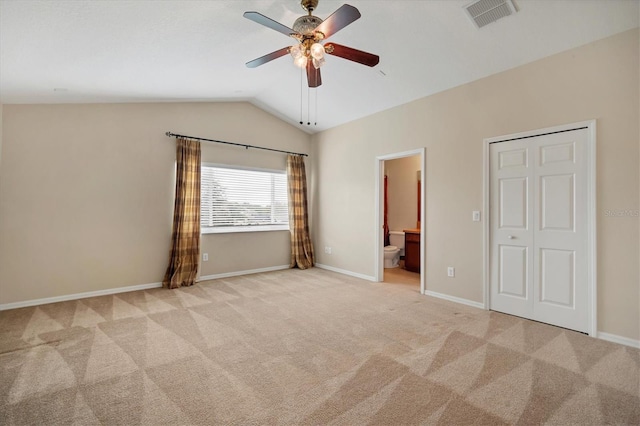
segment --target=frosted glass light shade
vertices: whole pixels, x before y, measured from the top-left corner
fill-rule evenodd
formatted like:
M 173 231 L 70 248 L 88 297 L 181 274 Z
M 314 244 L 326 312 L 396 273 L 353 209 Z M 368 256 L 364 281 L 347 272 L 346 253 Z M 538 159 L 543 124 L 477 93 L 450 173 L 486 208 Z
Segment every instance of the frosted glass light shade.
M 314 56 L 312 59 L 312 62 L 315 68 L 318 69 L 323 65 L 324 65 L 325 61 L 324 57 L 317 59 Z
M 302 55 L 295 59 L 294 60 L 294 64 L 299 67 L 301 68 L 305 68 L 307 65 L 308 58 L 306 56 L 302 56 Z
M 311 46 L 310 50 L 311 56 L 315 59 L 319 60 L 323 58 L 325 53 L 325 50 L 323 45 L 319 43 L 315 43 Z
M 291 46 L 289 50 L 289 52 L 294 59 L 297 59 L 303 56 L 303 49 L 301 45 L 300 44 L 296 44 L 298 45 Z
M 303 35 L 310 35 L 314 33 L 315 28 L 319 26 L 324 20 L 312 15 L 306 15 L 298 18 L 294 23 L 292 29 L 297 32 Z

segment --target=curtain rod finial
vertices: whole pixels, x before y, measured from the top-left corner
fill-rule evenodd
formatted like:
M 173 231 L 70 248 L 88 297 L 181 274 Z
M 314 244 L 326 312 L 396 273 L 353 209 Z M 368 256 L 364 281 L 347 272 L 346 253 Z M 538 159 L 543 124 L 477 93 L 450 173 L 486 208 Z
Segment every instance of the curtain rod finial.
M 167 136 L 172 136 L 172 133 L 169 131 L 168 131 L 164 134 Z

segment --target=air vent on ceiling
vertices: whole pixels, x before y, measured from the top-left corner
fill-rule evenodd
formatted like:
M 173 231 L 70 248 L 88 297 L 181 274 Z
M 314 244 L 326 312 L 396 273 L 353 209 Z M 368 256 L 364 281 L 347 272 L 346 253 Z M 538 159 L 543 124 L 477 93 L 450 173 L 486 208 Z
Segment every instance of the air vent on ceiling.
M 499 19 L 510 15 L 516 12 L 515 6 L 511 0 L 479 0 L 464 7 L 468 15 L 479 29 Z

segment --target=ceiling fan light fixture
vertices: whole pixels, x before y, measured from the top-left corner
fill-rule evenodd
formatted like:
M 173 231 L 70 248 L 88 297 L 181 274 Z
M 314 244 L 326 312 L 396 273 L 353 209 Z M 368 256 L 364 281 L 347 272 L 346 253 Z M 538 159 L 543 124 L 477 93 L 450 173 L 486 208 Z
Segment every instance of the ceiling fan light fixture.
M 294 60 L 294 64 L 299 67 L 301 68 L 305 68 L 307 65 L 308 59 L 306 56 L 302 55 L 295 59 Z
M 298 59 L 299 57 L 303 56 L 303 48 L 301 44 L 297 44 L 290 47 L 289 52 L 294 59 Z
M 312 61 L 314 68 L 318 69 L 324 65 L 325 61 L 324 57 L 318 59 L 314 57 L 313 56 Z
M 292 29 L 300 34 L 307 36 L 313 35 L 315 28 L 319 26 L 323 21 L 321 18 L 311 15 L 300 16 L 294 23 Z
M 310 49 L 310 53 L 313 58 L 317 60 L 320 60 L 324 58 L 325 53 L 325 49 L 323 45 L 317 42 L 312 45 Z

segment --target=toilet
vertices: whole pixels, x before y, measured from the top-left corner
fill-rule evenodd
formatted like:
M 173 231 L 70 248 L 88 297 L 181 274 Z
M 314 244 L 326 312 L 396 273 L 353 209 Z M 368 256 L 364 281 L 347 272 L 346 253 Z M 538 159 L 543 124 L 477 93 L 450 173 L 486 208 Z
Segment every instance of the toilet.
M 400 256 L 404 254 L 404 232 L 400 231 L 390 231 L 390 245 L 384 247 L 384 268 L 395 268 L 399 266 L 399 262 Z

